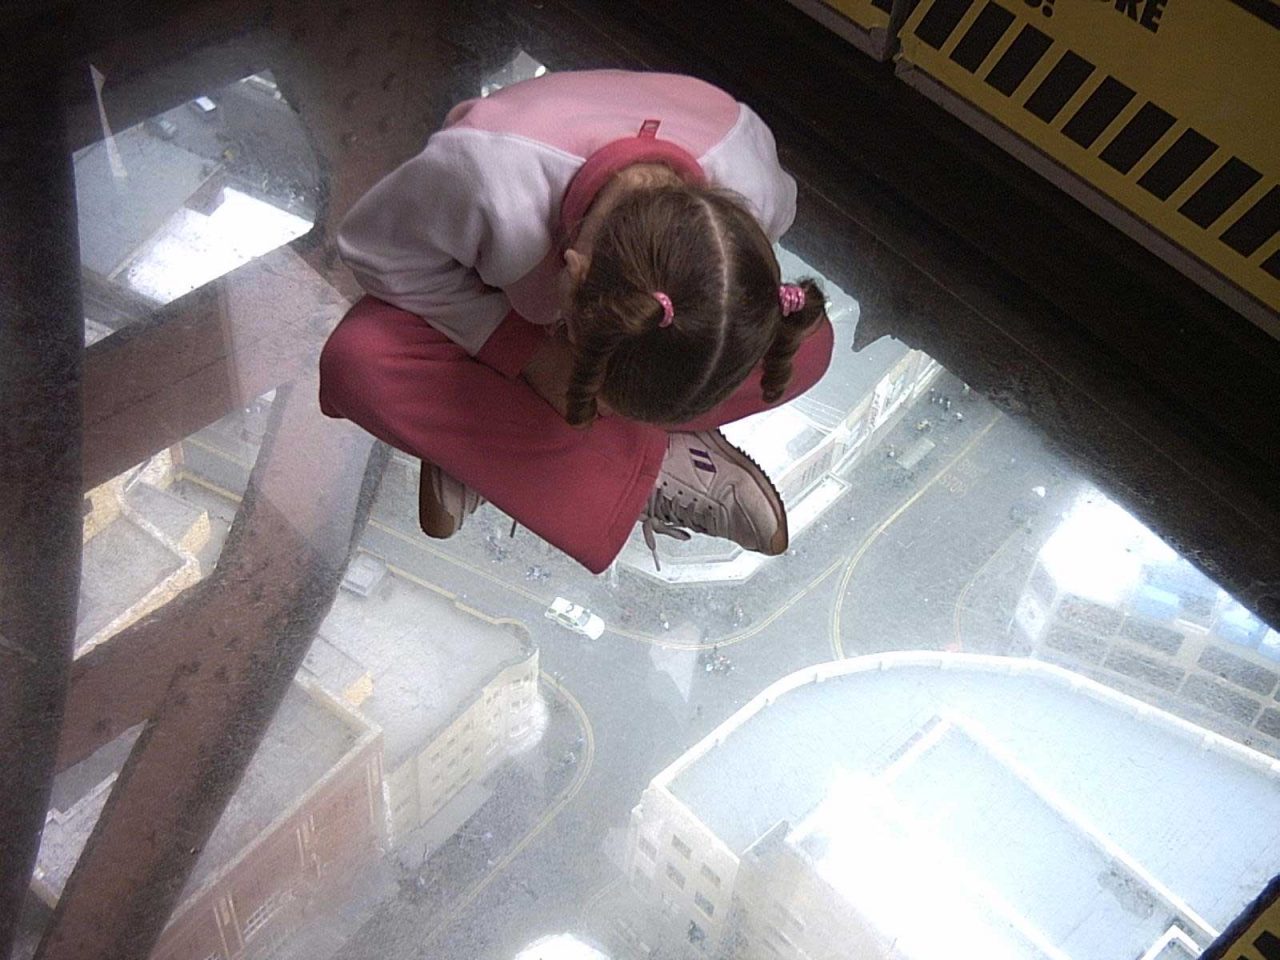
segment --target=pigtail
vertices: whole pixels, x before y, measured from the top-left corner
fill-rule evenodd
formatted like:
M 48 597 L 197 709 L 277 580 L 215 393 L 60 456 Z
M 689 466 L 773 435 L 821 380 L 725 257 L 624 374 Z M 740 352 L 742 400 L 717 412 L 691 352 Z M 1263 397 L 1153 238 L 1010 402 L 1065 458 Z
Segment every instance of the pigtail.
M 792 377 L 792 360 L 803 341 L 826 314 L 825 298 L 820 288 L 812 278 L 806 278 L 798 282 L 805 295 L 804 305 L 799 310 L 781 318 L 773 341 L 764 357 L 761 383 L 763 398 L 766 403 L 774 403 L 782 397 Z
M 573 426 L 583 426 L 592 422 L 598 414 L 597 400 L 608 373 L 609 363 L 616 351 L 626 340 L 656 330 L 664 315 L 664 308 L 651 294 L 631 293 L 602 301 L 585 311 L 578 321 L 573 367 L 566 393 L 566 421 Z

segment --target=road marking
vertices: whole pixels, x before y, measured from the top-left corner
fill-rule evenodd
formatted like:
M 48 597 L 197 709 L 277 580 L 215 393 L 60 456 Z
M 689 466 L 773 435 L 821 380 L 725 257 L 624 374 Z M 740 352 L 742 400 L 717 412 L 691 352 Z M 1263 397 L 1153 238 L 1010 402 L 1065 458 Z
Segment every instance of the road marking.
M 726 635 L 720 638 L 713 638 L 696 643 L 683 643 L 667 641 L 659 636 L 612 628 L 612 632 L 629 639 L 672 650 L 695 651 L 710 649 L 715 646 L 730 646 L 751 638 L 773 623 L 788 610 L 820 585 L 844 562 L 844 558 L 837 558 L 811 581 L 802 587 L 785 602 L 779 606 L 767 617 L 740 633 Z
M 698 643 L 671 642 L 658 635 L 609 626 L 606 632 L 634 641 L 665 649 L 688 651 L 702 651 L 718 646 L 732 646 L 752 638 L 770 626 L 792 607 L 819 587 L 846 560 L 838 558 L 762 620 L 739 633 L 710 638 Z M 531 601 L 545 609 L 551 601 L 455 556 L 432 546 L 422 537 L 416 537 L 371 516 L 367 524 L 424 553 L 466 570 L 498 586 Z M 454 599 L 458 594 L 410 575 L 411 580 Z M 215 491 L 239 501 L 237 497 L 189 473 L 190 478 Z M 957 456 L 957 460 L 997 421 L 993 419 Z M 223 453 L 205 444 L 196 443 L 213 453 Z M 843 584 L 836 601 L 837 606 L 843 593 Z M 235 460 L 229 454 L 221 454 L 230 460 Z
M 964 457 L 1001 419 L 1002 415 L 998 411 L 988 424 L 965 444 L 957 454 L 946 465 L 941 468 L 913 495 L 890 514 L 863 542 L 855 553 L 848 559 L 846 568 L 841 580 L 832 609 L 830 641 L 834 660 L 845 659 L 841 634 L 841 612 L 849 583 L 858 564 L 867 551 L 879 536 Z
M 513 583 L 506 581 L 486 570 L 429 545 L 425 535 L 414 537 L 371 516 L 367 524 L 396 538 L 420 551 L 450 563 L 534 602 L 543 608 L 548 607 L 551 601 Z
M 1024 532 L 1023 527 L 1018 524 L 974 573 L 967 582 L 957 598 L 954 609 L 953 618 L 953 632 L 954 640 L 957 650 L 962 649 L 963 645 L 961 618 L 964 603 L 970 591 L 989 566 L 1001 555 L 1017 535 Z
M 544 671 L 540 671 L 542 676 L 577 714 L 584 733 L 583 752 L 576 777 L 537 824 L 495 864 L 493 868 L 448 908 L 447 912 L 436 925 L 426 932 L 420 942 L 423 947 L 430 944 L 483 892 L 540 833 L 548 827 L 580 791 L 593 763 L 595 750 L 593 729 L 582 705 L 561 683 Z
M 767 617 L 741 633 L 731 634 L 694 644 L 667 641 L 663 637 L 610 626 L 607 632 L 628 639 L 667 649 L 695 651 L 736 644 L 755 636 L 770 625 L 824 581 L 844 562 L 843 558 L 838 558 Z M 453 564 L 536 603 L 544 609 L 551 601 L 478 567 L 431 546 L 421 537 L 413 537 L 379 520 L 370 518 L 370 525 L 424 552 Z

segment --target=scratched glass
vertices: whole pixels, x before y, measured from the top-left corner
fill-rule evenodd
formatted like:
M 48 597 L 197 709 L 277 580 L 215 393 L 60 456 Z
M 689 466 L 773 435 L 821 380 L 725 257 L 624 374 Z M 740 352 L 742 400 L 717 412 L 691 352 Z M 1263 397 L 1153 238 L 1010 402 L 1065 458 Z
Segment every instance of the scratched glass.
M 273 723 L 183 890 L 155 958 L 376 958 L 797 957 L 842 954 L 931 958 L 964 955 L 1000 957 L 1194 957 L 1280 866 L 1280 637 L 1069 465 L 1026 422 L 1002 413 L 922 351 L 885 336 L 852 351 L 859 303 L 782 244 L 783 276 L 819 275 L 829 296 L 838 345 L 829 374 L 805 397 L 725 429 L 773 477 L 789 508 L 791 549 L 768 559 L 707 538 L 662 544 L 660 572 L 637 533 L 608 572 L 596 578 L 487 504 L 449 541 L 426 540 L 417 527 L 418 460 L 392 451 L 342 584 Z M 300 352 L 274 380 L 248 360 L 277 344 L 274 327 L 243 331 L 265 277 L 290 277 L 292 295 L 334 320 L 344 303 L 289 245 L 313 227 L 323 183 L 301 122 L 269 72 L 257 73 L 121 131 L 110 129 L 110 87 L 103 96 L 103 138 L 75 155 L 90 344 L 195 291 L 217 290 L 242 367 L 233 410 L 98 485 L 87 495 L 77 655 L 88 653 L 210 577 L 247 503 L 251 474 L 282 428 L 289 379 L 313 387 Z M 135 741 L 135 726 L 58 776 L 34 885 L 46 921 Z M 482 94 L 547 70 L 522 50 L 482 79 Z

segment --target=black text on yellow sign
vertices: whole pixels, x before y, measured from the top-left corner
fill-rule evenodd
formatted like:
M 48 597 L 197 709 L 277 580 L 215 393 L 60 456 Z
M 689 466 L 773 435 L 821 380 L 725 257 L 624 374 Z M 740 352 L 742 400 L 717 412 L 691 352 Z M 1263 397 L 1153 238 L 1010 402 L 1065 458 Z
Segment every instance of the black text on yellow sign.
M 1190 260 L 1246 294 L 1273 316 L 1280 314 L 1280 124 L 1276 119 L 1275 91 L 1280 90 L 1280 32 L 1272 22 L 1280 8 L 1266 0 L 921 0 L 902 28 L 899 70 L 905 77 L 917 70 L 1016 135 L 1063 169 L 1190 255 Z

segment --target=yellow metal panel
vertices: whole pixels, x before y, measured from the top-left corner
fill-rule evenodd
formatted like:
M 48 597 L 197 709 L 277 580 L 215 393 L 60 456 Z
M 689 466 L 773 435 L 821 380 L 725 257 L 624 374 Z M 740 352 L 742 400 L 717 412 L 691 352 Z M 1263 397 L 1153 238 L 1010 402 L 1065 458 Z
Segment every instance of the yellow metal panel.
M 826 5 L 834 9 L 855 23 L 867 29 L 888 27 L 889 22 L 889 13 L 873 5 L 873 0 L 820 0 Z
M 1275 9 L 1255 0 L 922 0 L 903 26 L 899 68 L 914 67 L 1009 130 L 1274 312 L 1280 312 L 1280 29 L 1264 20 Z M 1251 2 L 1262 16 L 1244 9 Z

